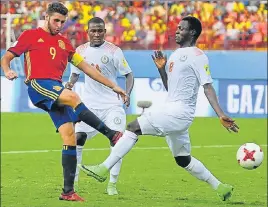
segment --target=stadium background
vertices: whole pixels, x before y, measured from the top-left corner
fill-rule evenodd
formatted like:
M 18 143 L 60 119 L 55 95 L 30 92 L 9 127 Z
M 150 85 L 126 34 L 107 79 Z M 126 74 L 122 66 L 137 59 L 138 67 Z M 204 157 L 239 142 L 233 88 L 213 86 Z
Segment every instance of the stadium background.
M 94 16 L 99 16 L 105 19 L 108 34 L 106 38 L 122 48 L 135 76 L 135 85 L 127 118 L 128 122 L 134 119 L 141 111 L 135 106 L 138 100 L 151 100 L 154 107 L 160 105 L 166 93 L 150 55 L 154 49 L 163 49 L 168 55 L 175 49 L 174 36 L 176 25 L 182 17 L 189 14 L 198 17 L 202 22 L 204 29 L 197 46 L 204 49 L 210 60 L 210 67 L 216 91 L 223 109 L 236 120 L 241 129 L 238 134 L 228 133 L 219 123 L 210 107 L 201 89 L 198 99 L 197 117 L 190 129 L 191 142 L 193 146 L 192 155 L 199 159 L 218 177 L 224 182 L 232 184 L 236 189 L 231 202 L 222 203 L 208 186 L 194 178 L 177 166 L 171 156 L 164 139 L 159 137 L 146 136 L 138 141 L 135 147 L 124 159 L 122 170 L 118 183 L 119 197 L 110 197 L 103 194 L 106 185 L 100 184 L 83 175 L 80 176 L 79 192 L 88 202 L 82 204 L 61 202 L 57 200 L 61 189 L 62 179 L 61 156 L 61 141 L 49 117 L 33 106 L 29 100 L 24 82 L 23 57 L 17 58 L 12 62 L 12 68 L 18 72 L 19 78 L 14 81 L 8 81 L 1 71 L 1 207 L 52 207 L 89 206 L 104 207 L 108 206 L 123 207 L 173 207 L 177 206 L 192 207 L 267 207 L 267 6 L 266 1 L 98 1 L 61 1 L 70 9 L 69 18 L 63 31 L 75 47 L 88 40 L 85 32 L 87 21 Z M 1 57 L 5 51 L 25 29 L 35 28 L 43 23 L 45 9 L 49 1 L 1 1 Z M 259 144 L 263 149 L 265 157 L 262 166 L 252 172 L 240 168 L 235 158 L 238 147 L 247 141 Z M 83 157 L 84 163 L 92 164 L 101 162 L 109 153 L 108 141 L 101 135 L 86 143 Z M 80 78 L 74 89 L 80 94 L 83 78 Z M 63 79 L 67 81 L 69 74 L 69 65 Z M 118 77 L 119 84 L 123 87 L 123 77 Z
M 69 38 L 75 47 L 87 41 L 86 29 L 88 20 L 94 16 L 102 17 L 106 23 L 107 32 L 106 39 L 121 47 L 133 71 L 135 79 L 135 85 L 131 99 L 131 106 L 127 110 L 127 114 L 139 114 L 142 110 L 136 107 L 138 100 L 149 100 L 153 102 L 152 107 L 157 107 L 162 103 L 166 94 L 164 88 L 150 56 L 153 49 L 164 49 L 168 54 L 177 47 L 173 40 L 177 24 L 183 16 L 188 15 L 196 16 L 202 21 L 203 31 L 197 45 L 206 51 L 210 59 L 210 65 L 215 87 L 221 104 L 226 112 L 235 117 L 267 117 L 267 59 L 266 55 L 267 37 L 267 4 L 263 1 L 236 1 L 232 2 L 216 1 L 193 1 L 189 2 L 183 1 L 109 1 L 62 1 L 70 11 L 68 20 L 62 31 L 63 35 Z M 1 56 L 22 31 L 42 25 L 46 7 L 49 1 L 10 1 L 1 4 Z M 1 112 L 42 112 L 32 105 L 27 95 L 26 87 L 23 82 L 24 77 L 23 68 L 23 56 L 12 62 L 12 68 L 16 70 L 21 77 L 12 83 L 1 76 L 1 91 L 2 97 Z M 210 107 L 201 89 L 198 99 L 197 116 L 215 116 L 214 111 Z M 82 94 L 81 87 L 84 78 L 80 79 L 75 88 L 78 93 Z M 62 80 L 67 81 L 70 72 L 68 67 Z M 122 77 L 118 79 L 120 85 L 124 87 Z

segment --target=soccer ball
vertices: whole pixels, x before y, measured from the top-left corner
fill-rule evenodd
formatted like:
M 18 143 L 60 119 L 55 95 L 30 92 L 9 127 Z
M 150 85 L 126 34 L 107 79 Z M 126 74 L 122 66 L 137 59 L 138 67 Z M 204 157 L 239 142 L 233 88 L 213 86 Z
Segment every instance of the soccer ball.
M 239 164 L 242 167 L 249 170 L 255 169 L 260 166 L 263 160 L 264 154 L 263 156 L 263 152 L 259 145 L 258 145 L 254 143 L 245 143 L 238 149 L 236 157 Z

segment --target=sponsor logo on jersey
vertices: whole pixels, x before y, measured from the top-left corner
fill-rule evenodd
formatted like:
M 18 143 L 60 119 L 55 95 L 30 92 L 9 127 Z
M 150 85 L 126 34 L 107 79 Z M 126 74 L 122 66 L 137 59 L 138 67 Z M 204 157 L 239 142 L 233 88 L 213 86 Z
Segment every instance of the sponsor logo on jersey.
M 60 91 L 62 88 L 63 87 L 57 86 L 53 86 L 53 89 L 57 91 Z
M 59 47 L 63 49 L 64 51 L 65 49 L 65 44 L 62 40 L 58 40 Z
M 121 124 L 121 119 L 119 117 L 115 117 L 114 119 L 114 123 L 118 125 Z
M 210 75 L 209 65 L 207 63 L 204 67 L 205 71 L 206 71 L 207 75 Z
M 183 55 L 180 57 L 180 61 L 183 62 L 187 60 L 187 55 Z
M 101 61 L 103 64 L 107 64 L 109 62 L 109 58 L 105 55 L 101 57 Z
M 43 42 L 45 41 L 41 38 L 39 38 L 37 42 Z

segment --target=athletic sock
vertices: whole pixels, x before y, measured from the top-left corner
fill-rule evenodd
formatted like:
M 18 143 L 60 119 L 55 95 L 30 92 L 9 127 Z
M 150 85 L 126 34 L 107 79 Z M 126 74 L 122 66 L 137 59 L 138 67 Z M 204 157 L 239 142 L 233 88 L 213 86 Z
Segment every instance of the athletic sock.
M 213 189 L 216 190 L 218 186 L 221 182 L 214 176 L 212 174 L 200 161 L 193 157 L 191 157 L 191 161 L 187 167 L 184 168 L 192 175 L 200 180 L 204 181 L 210 184 Z
M 85 122 L 87 124 L 97 130 L 104 135 L 111 141 L 116 132 L 117 131 L 112 130 L 108 127 L 92 112 L 83 104 L 85 103 L 79 103 L 75 109 L 75 113 L 81 121 Z
M 63 145 L 62 156 L 62 163 L 64 179 L 64 193 L 68 193 L 73 190 L 75 174 L 77 162 L 76 153 L 76 146 L 73 146 Z
M 133 147 L 137 141 L 138 138 L 136 134 L 130 131 L 126 130 L 123 135 L 119 140 L 115 146 L 114 146 L 112 151 L 111 153 L 106 160 L 102 163 L 106 168 L 110 170 L 114 165 L 130 151 Z
M 111 168 L 110 173 L 110 182 L 112 183 L 116 183 L 118 179 L 122 163 L 122 159 L 121 159 Z M 111 149 L 111 153 L 113 149 L 113 148 L 112 146 Z

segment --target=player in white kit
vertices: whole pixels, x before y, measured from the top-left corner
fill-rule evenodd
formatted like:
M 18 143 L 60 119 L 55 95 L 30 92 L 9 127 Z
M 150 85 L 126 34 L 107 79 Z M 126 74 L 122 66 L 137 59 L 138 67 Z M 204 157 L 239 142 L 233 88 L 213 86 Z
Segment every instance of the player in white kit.
M 187 16 L 182 19 L 178 26 L 176 33 L 176 43 L 180 45 L 180 48 L 174 51 L 168 59 L 163 55 L 161 51 L 156 51 L 152 57 L 157 67 L 164 84 L 168 92 L 168 95 L 164 106 L 157 110 L 149 110 L 134 121 L 128 124 L 126 131 L 116 144 L 111 154 L 102 164 L 95 166 L 91 166 L 79 165 L 84 172 L 100 181 L 105 180 L 107 173 L 116 162 L 126 155 L 135 144 L 139 135 L 152 135 L 165 136 L 169 147 L 177 164 L 186 170 L 195 177 L 210 184 L 211 186 L 218 194 L 223 201 L 229 199 L 234 188 L 230 185 L 221 183 L 199 160 L 191 156 L 191 145 L 188 130 L 193 121 L 196 105 L 197 96 L 200 85 L 204 87 L 204 91 L 207 98 L 220 119 L 224 127 L 231 131 L 238 132 L 238 127 L 231 118 L 225 115 L 219 105 L 215 91 L 212 85 L 212 80 L 209 69 L 209 62 L 207 57 L 202 50 L 198 49 L 195 45 L 198 38 L 202 30 L 201 22 L 196 17 Z
M 118 71 L 122 75 L 126 77 L 126 92 L 128 95 L 128 99 L 126 105 L 127 107 L 129 104 L 129 97 L 133 87 L 134 79 L 130 68 L 125 58 L 121 49 L 113 44 L 104 40 L 106 30 L 104 21 L 101 18 L 95 17 L 88 22 L 88 33 L 90 41 L 78 47 L 76 52 L 83 56 L 86 62 L 94 66 L 106 77 L 115 83 L 116 81 Z M 125 130 L 126 122 L 126 114 L 124 109 L 122 100 L 110 89 L 95 81 L 85 75 L 85 83 L 83 93 L 81 97 L 86 106 L 110 128 L 114 130 L 122 132 Z M 82 122 L 76 124 L 75 129 L 77 141 L 77 163 L 80 164 L 82 160 L 82 152 L 86 139 L 90 139 L 100 132 Z M 121 166 L 122 160 L 120 159 L 112 168 L 110 172 L 110 182 L 108 183 L 107 190 L 108 195 L 115 195 L 119 193 L 116 188 L 116 184 Z M 75 83 L 77 82 L 80 72 L 74 65 L 71 69 L 71 75 L 69 81 L 66 85 L 67 88 L 72 88 Z M 76 189 L 78 185 L 79 168 L 76 169 L 75 183 Z

